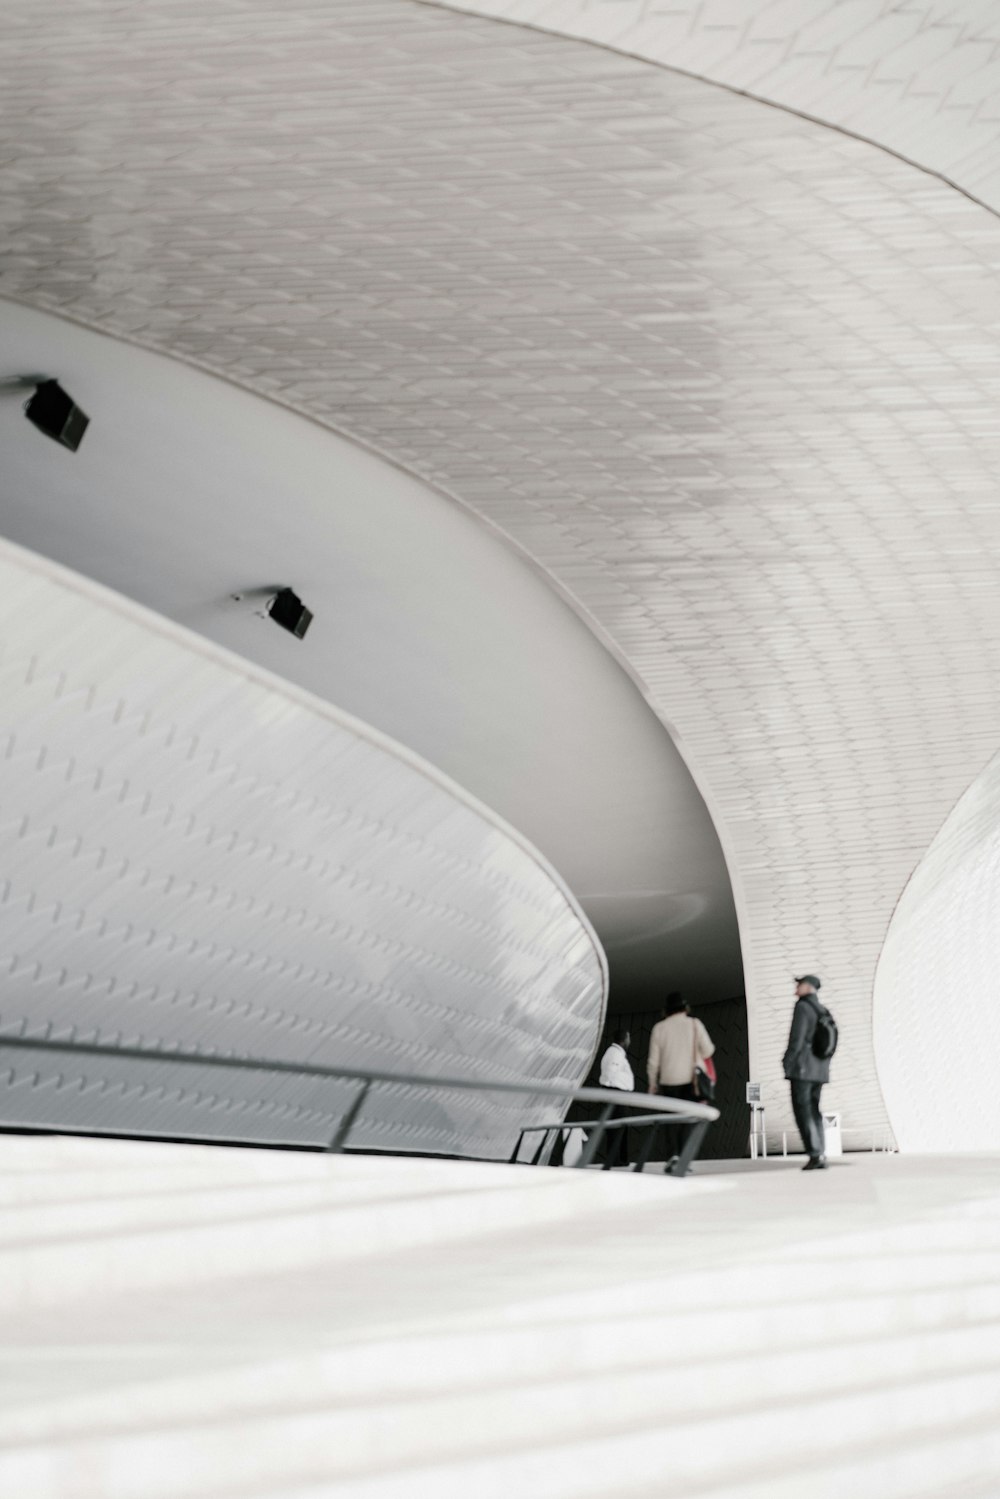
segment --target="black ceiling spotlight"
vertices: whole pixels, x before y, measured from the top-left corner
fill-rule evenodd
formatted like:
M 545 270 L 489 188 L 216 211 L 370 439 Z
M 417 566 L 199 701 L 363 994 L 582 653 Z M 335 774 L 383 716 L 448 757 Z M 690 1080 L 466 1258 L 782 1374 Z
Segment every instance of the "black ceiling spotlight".
M 78 449 L 90 420 L 54 379 L 43 379 L 37 385 L 33 395 L 25 402 L 24 409 L 29 420 L 43 433 L 74 452 Z
M 268 617 L 299 639 L 303 638 L 313 619 L 313 614 L 290 587 L 280 587 L 273 585 L 269 587 L 257 587 L 243 590 L 230 596 L 233 602 L 240 604 L 247 602 L 252 605 L 254 613 L 264 618 Z
M 273 621 L 300 639 L 304 637 L 313 619 L 313 615 L 290 587 L 279 589 L 267 606 L 267 613 Z

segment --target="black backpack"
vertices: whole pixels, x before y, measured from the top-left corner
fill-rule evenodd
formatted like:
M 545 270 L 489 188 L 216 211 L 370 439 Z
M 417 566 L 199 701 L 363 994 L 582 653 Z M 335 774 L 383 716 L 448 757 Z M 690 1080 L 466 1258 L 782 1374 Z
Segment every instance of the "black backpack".
M 828 1060 L 832 1058 L 837 1048 L 839 1037 L 837 1023 L 829 1010 L 822 1006 L 817 1003 L 818 1016 L 812 1040 L 812 1054 L 820 1060 Z

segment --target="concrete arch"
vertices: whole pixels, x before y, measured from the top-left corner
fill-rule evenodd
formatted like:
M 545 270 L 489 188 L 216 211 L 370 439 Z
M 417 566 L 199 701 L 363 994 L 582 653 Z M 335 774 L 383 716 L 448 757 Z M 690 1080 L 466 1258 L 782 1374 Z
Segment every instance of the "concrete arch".
M 959 800 L 908 883 L 891 923 L 877 971 L 874 995 L 874 1033 L 877 1064 L 893 1128 L 902 1149 L 923 1152 L 993 1151 L 1000 1129 L 1000 1105 L 996 1085 L 996 1060 L 1000 1052 L 1000 971 L 997 960 L 997 932 L 1000 927 L 1000 758 L 996 756 Z

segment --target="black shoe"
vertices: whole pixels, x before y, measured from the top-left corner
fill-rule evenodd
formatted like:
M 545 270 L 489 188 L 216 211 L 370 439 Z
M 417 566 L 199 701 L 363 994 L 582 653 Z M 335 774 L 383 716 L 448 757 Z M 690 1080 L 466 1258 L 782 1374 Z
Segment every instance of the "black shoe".
M 818 1157 L 811 1157 L 802 1169 L 806 1171 L 827 1169 L 828 1163 L 823 1155 Z

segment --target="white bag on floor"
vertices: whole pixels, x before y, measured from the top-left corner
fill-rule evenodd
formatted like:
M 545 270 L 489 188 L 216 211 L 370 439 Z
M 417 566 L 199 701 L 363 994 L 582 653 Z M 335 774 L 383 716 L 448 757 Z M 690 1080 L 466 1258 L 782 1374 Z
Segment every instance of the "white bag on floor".
M 837 1112 L 829 1112 L 823 1111 L 823 1115 L 825 1154 L 829 1157 L 839 1157 L 843 1155 L 841 1120 L 841 1114 Z

